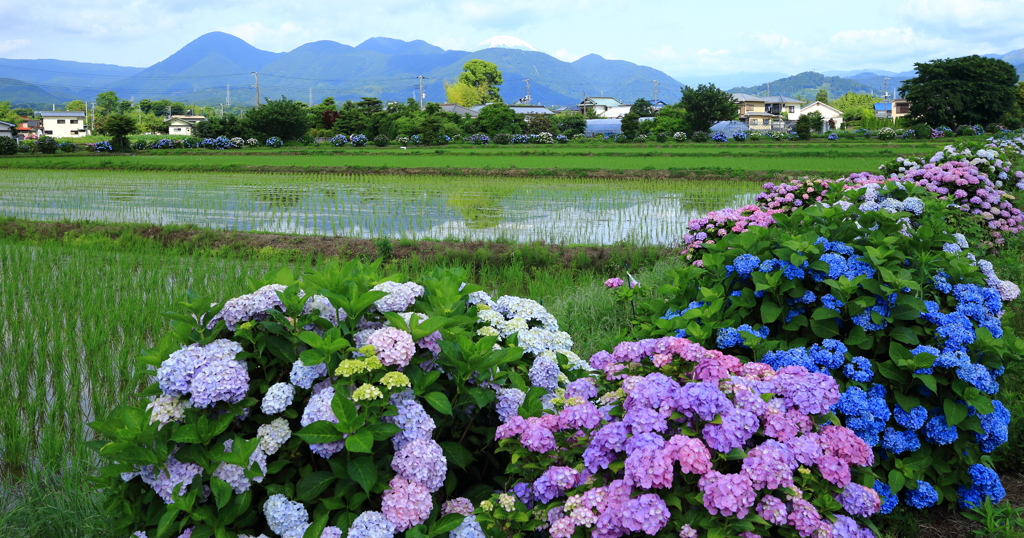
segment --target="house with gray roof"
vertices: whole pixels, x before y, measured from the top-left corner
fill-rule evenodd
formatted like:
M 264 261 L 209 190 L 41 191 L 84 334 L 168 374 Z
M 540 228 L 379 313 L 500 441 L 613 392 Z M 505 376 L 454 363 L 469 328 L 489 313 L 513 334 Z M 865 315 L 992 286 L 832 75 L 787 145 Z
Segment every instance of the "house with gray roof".
M 610 118 L 616 118 L 627 113 L 630 105 L 625 104 L 612 97 L 586 97 L 578 106 L 581 113 L 586 114 L 588 110 L 593 110 L 598 116 Z M 626 112 L 621 112 L 624 107 Z
M 478 117 L 480 112 L 478 108 L 466 107 L 457 104 L 449 103 L 445 103 L 439 105 L 442 110 L 446 112 L 455 113 L 461 116 L 468 115 L 473 118 Z
M 15 124 L 2 121 L 0 121 L 0 137 L 16 138 Z
M 782 115 L 797 117 L 803 102 L 799 100 L 784 96 L 758 96 L 741 93 L 733 93 L 733 98 L 738 107 L 739 120 L 746 124 L 750 130 L 785 130 L 785 123 Z

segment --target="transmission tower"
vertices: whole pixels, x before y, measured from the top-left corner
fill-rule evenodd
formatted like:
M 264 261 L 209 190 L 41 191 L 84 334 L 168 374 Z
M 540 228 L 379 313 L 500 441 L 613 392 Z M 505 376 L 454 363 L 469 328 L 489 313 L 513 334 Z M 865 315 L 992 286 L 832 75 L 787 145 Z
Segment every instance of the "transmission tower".
M 420 74 L 417 78 L 419 79 L 419 84 L 420 106 L 421 110 L 424 109 L 425 92 L 424 89 L 424 76 Z
M 531 104 L 532 99 L 531 98 L 531 92 L 530 79 L 527 78 L 523 80 L 526 84 L 526 95 L 522 102 L 527 105 Z
M 258 72 L 252 72 L 255 78 L 255 91 L 256 93 L 255 98 L 257 107 L 261 106 L 260 92 L 259 87 Z
M 658 100 L 659 87 L 661 83 L 657 80 L 653 80 L 653 102 L 657 102 Z

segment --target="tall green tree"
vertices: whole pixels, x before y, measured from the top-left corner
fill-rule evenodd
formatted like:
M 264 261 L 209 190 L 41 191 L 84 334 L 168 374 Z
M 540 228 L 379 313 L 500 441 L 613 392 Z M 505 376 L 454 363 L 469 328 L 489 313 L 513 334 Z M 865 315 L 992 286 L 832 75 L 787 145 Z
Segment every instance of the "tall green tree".
M 681 89 L 682 95 L 679 105 L 686 111 L 686 116 L 690 129 L 697 131 L 708 131 L 712 125 L 720 121 L 732 120 L 738 118 L 738 107 L 731 94 L 718 88 L 713 84 L 701 84 L 696 89 L 686 85 Z
M 509 107 L 502 103 L 496 103 L 487 106 L 482 109 L 477 119 L 479 126 L 483 131 L 492 136 L 499 133 L 518 134 L 522 132 L 523 118 Z
M 283 96 L 280 100 L 267 100 L 262 106 L 248 111 L 243 120 L 243 126 L 261 141 L 273 136 L 277 136 L 286 141 L 293 140 L 305 135 L 309 128 L 307 109 L 301 102 L 289 100 Z
M 686 110 L 679 104 L 671 104 L 661 108 L 654 122 L 653 130 L 656 132 L 665 132 L 672 134 L 679 132 L 685 132 L 690 130 L 686 115 Z
M 87 107 L 86 103 L 80 100 L 73 100 L 65 105 L 65 111 L 86 111 Z
M 10 103 L 7 101 L 0 101 L 0 121 L 4 121 L 10 123 L 17 123 L 21 121 L 21 118 L 18 114 L 11 110 Z
M 138 125 L 133 117 L 127 114 L 115 113 L 109 115 L 105 118 L 101 129 L 102 133 L 112 137 L 111 143 L 115 151 L 124 152 L 129 150 L 127 135 L 134 133 L 138 131 Z
M 457 82 L 476 88 L 484 102 L 491 102 L 498 103 L 502 102 L 498 87 L 503 83 L 502 74 L 496 64 L 482 60 L 474 59 L 465 63 L 462 71 Z
M 632 140 L 640 133 L 640 115 L 632 110 L 624 115 L 621 120 L 621 130 L 623 135 Z
M 899 88 L 898 92 L 910 102 L 910 116 L 933 126 L 946 126 L 970 124 L 985 124 L 997 121 L 1010 111 L 1015 103 L 1015 86 L 1018 81 L 1018 75 L 1014 66 L 1002 60 L 973 55 L 960 58 L 947 59 L 915 64 L 917 75 L 904 81 Z
M 643 98 L 637 98 L 629 110 L 632 112 L 636 112 L 639 117 L 655 117 L 656 112 L 650 102 Z
M 831 106 L 843 112 L 844 121 L 858 120 L 862 118 L 864 109 L 868 109 L 872 110 L 871 114 L 873 115 L 873 105 L 881 100 L 870 95 L 851 92 L 847 93 L 829 103 Z
M 583 134 L 586 130 L 587 125 L 586 120 L 581 114 L 573 112 L 566 112 L 554 116 L 554 124 L 558 131 L 565 136 L 571 137 L 577 134 Z
M 829 103 L 829 98 L 828 91 L 824 88 L 820 88 L 817 92 L 815 99 L 817 101 L 827 104 Z

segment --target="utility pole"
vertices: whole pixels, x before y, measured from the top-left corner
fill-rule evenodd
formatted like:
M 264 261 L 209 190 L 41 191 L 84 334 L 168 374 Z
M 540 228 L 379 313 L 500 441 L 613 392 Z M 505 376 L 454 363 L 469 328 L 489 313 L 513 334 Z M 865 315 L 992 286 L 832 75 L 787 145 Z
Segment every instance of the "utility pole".
M 261 106 L 260 92 L 259 88 L 258 73 L 256 72 L 252 72 L 255 78 L 255 90 L 256 94 L 255 99 L 257 108 Z
M 659 87 L 661 83 L 657 80 L 653 80 L 653 102 L 657 102 L 658 100 Z
M 226 103 L 229 108 L 231 106 L 230 91 L 230 84 L 227 85 Z
M 526 84 L 526 91 L 525 104 L 531 104 L 532 99 L 531 98 L 531 92 L 530 79 L 526 78 L 528 79 L 523 79 Z
M 425 93 L 424 90 L 424 76 L 420 74 L 417 78 L 419 79 L 419 83 L 420 107 L 422 111 L 424 108 Z

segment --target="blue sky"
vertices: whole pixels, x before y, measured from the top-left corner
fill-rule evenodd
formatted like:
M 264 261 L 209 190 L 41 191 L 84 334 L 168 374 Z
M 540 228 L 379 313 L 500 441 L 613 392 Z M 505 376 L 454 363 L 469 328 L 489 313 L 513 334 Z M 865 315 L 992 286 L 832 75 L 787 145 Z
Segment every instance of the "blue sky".
M 914 62 L 973 54 L 1004 53 L 1024 47 L 1024 0 L 860 0 L 855 2 L 789 1 L 782 2 L 752 1 L 695 2 L 679 0 L 633 2 L 594 0 L 548 1 L 535 0 L 434 2 L 421 0 L 302 1 L 297 3 L 261 0 L 43 0 L 32 2 L 1 2 L 0 9 L 4 30 L 0 35 L 0 58 L 50 58 L 145 67 L 162 60 L 201 34 L 217 30 L 231 33 L 262 49 L 281 52 L 315 40 L 332 40 L 352 45 L 376 36 L 423 40 L 448 49 L 475 50 L 480 42 L 495 35 L 513 35 L 556 57 L 570 61 L 589 53 L 649 65 L 678 78 L 740 72 L 798 72 L 871 68 L 898 71 L 911 70 Z

